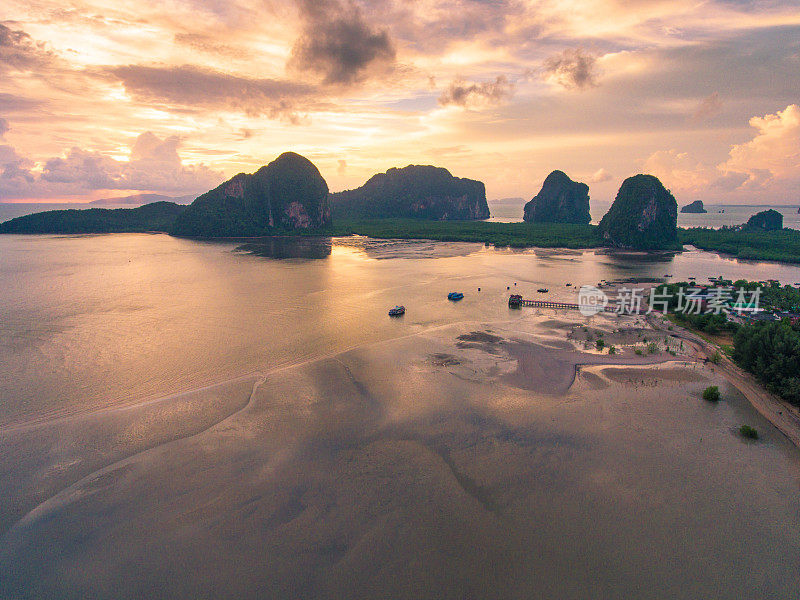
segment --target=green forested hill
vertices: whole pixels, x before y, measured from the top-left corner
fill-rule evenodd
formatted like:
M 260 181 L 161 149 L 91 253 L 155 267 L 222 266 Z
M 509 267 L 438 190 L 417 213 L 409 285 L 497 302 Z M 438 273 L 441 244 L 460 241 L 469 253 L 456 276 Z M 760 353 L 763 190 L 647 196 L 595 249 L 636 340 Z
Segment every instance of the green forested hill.
M 26 215 L 0 223 L 0 233 L 35 234 L 63 234 L 168 231 L 179 214 L 185 210 L 186 206 L 164 201 L 160 201 L 133 208 L 106 209 L 101 208 L 54 210 Z

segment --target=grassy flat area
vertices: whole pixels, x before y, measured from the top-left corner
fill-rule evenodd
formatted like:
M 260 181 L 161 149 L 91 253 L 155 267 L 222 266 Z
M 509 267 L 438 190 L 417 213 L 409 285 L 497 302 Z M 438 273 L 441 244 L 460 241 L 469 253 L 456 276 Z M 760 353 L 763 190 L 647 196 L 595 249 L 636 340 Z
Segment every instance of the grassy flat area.
M 594 225 L 556 224 L 503 223 L 479 221 L 431 221 L 411 219 L 377 219 L 379 220 L 338 221 L 330 227 L 325 229 L 324 233 L 337 236 L 357 234 L 377 238 L 418 239 L 429 239 L 447 241 L 479 242 L 499 246 L 522 247 L 559 247 L 576 249 L 601 247 L 603 244 Z
M 498 246 L 530 247 L 596 248 L 605 246 L 594 225 L 509 223 L 501 223 L 478 221 L 431 221 L 411 219 L 375 219 L 366 220 L 338 221 L 324 232 L 330 235 L 345 235 L 358 234 L 376 238 L 426 239 L 488 243 Z M 678 235 L 681 244 L 689 244 L 704 250 L 723 252 L 744 259 L 800 263 L 800 231 L 788 230 L 766 232 L 750 231 L 718 230 L 698 228 L 687 229 L 679 228 Z
M 673 313 L 665 315 L 667 319 L 674 324 L 690 331 L 709 342 L 717 346 L 730 356 L 732 352 L 734 338 L 732 333 L 728 331 L 723 331 L 713 334 L 706 332 L 699 328 L 693 327 L 691 323 L 677 319 Z
M 533 247 L 583 249 L 603 247 L 605 243 L 598 232 L 597 226 L 553 223 L 504 223 L 480 221 L 441 221 L 417 219 L 353 219 L 338 220 L 330 226 L 308 231 L 249 228 L 246 233 L 238 233 L 234 236 L 286 235 L 341 236 L 357 234 L 375 238 L 418 239 L 473 242 L 518 248 Z M 186 207 L 163 202 L 159 202 L 133 209 L 99 209 L 50 211 L 28 215 L 0 224 L 0 233 L 84 233 L 154 231 L 171 231 L 175 219 Z M 786 229 L 778 231 L 739 231 L 731 229 L 716 230 L 700 228 L 678 229 L 679 243 L 692 245 L 703 250 L 722 252 L 743 259 L 800 263 L 800 231 Z
M 796 263 L 800 262 L 800 231 L 787 229 L 776 231 L 738 231 L 730 229 L 723 229 L 715 230 L 703 228 L 693 228 L 689 229 L 679 229 L 679 241 L 684 244 L 690 244 L 701 249 L 726 253 L 741 259 L 777 261 L 781 262 Z

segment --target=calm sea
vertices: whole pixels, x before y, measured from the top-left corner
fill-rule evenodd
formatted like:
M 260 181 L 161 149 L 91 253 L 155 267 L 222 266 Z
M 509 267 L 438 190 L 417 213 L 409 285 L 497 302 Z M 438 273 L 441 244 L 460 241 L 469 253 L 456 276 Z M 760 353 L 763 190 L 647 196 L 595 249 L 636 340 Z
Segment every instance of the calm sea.
M 484 248 L 482 244 L 372 240 L 364 238 L 265 240 L 241 250 L 233 243 L 202 243 L 156 233 L 70 236 L 0 236 L 0 596 L 4 598 L 105 598 L 484 597 L 720 598 L 797 597 L 798 454 L 742 399 L 725 387 L 726 399 L 713 407 L 699 399 L 700 378 L 685 390 L 672 383 L 659 396 L 645 374 L 618 374 L 623 397 L 601 396 L 600 377 L 581 382 L 582 396 L 554 397 L 485 382 L 471 361 L 494 361 L 493 349 L 466 348 L 455 375 L 433 369 L 424 349 L 444 326 L 489 332 L 496 322 L 509 331 L 534 312 L 507 308 L 509 289 L 531 297 L 543 285 L 551 298 L 574 300 L 574 285 L 621 278 L 711 276 L 800 282 L 800 267 L 733 260 L 695 250 L 670 257 Z M 565 342 L 562 332 L 542 339 L 544 370 Z M 764 436 L 757 444 L 743 443 L 735 433 L 742 422 L 755 424 Z M 408 307 L 403 319 L 391 319 L 386 311 L 398 303 Z M 257 393 L 244 375 L 265 374 Z M 465 292 L 462 302 L 447 302 L 449 291 Z
M 352 238 L 287 241 L 276 240 L 250 249 L 257 254 L 237 252 L 235 244 L 194 242 L 154 233 L 70 236 L 0 236 L 0 422 L 51 412 L 58 413 L 129 402 L 200 386 L 253 371 L 284 365 L 343 350 L 356 344 L 390 338 L 405 331 L 470 319 L 507 317 L 507 286 L 529 296 L 539 287 L 551 287 L 554 294 L 571 294 L 574 286 L 627 277 L 659 277 L 670 273 L 676 281 L 690 276 L 758 279 L 776 278 L 785 283 L 800 283 L 800 267 L 760 262 L 743 262 L 696 250 L 665 258 L 613 256 L 591 251 L 552 256 L 536 251 L 499 250 L 468 243 L 397 242 Z M 386 311 L 397 303 L 410 307 L 403 324 L 386 318 Z M 471 293 L 457 306 L 441 301 L 454 288 Z

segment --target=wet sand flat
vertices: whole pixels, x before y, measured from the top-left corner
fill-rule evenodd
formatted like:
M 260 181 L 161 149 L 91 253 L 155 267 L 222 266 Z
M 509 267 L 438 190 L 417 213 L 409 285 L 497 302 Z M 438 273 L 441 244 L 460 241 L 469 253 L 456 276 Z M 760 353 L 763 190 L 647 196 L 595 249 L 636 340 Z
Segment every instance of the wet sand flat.
M 94 416 L 112 433 L 96 436 L 94 469 L 67 471 L 71 478 L 34 480 L 19 487 L 22 510 L 0 539 L 0 596 L 14 598 L 368 598 L 795 598 L 800 592 L 800 454 L 711 370 L 667 356 L 612 356 L 566 348 L 569 324 L 531 318 L 522 325 L 466 323 L 366 346 L 235 383 L 210 424 L 207 405 L 188 403 L 179 418 L 193 424 L 169 440 L 152 435 L 152 425 L 117 422 L 118 413 Z M 120 432 L 134 430 L 149 443 L 112 454 Z M 63 435 L 78 439 L 99 424 L 77 420 L 59 424 Z M 722 385 L 724 400 L 715 406 L 701 401 L 699 392 L 710 383 Z M 758 443 L 745 443 L 735 432 L 745 420 L 764 433 Z M 30 432 L 10 433 L 22 449 L 33 443 Z M 73 445 L 56 460 L 87 460 Z M 3 468 L 10 481 L 22 467 L 6 460 Z M 48 480 L 52 494 L 33 493 Z

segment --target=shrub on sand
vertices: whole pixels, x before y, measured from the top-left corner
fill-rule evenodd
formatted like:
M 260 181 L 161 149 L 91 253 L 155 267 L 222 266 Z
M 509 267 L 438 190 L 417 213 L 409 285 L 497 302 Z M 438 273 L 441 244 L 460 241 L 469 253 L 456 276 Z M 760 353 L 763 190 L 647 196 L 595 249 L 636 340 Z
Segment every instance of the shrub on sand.
M 756 429 L 748 425 L 742 425 L 739 430 L 741 435 L 745 438 L 754 440 L 759 439 L 759 435 Z
M 720 399 L 720 394 L 718 386 L 709 386 L 702 392 L 702 398 L 707 401 L 712 402 L 718 402 Z

